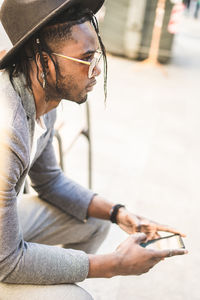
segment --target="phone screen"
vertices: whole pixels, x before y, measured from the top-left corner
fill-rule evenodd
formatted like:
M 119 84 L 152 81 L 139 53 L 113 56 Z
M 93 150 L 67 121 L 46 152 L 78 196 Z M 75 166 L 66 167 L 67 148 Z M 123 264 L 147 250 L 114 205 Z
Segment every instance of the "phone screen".
M 160 250 L 169 249 L 181 249 L 185 248 L 185 246 L 183 240 L 180 235 L 176 234 L 175 235 L 171 235 L 148 241 L 149 242 L 143 243 L 141 245 L 142 247 L 146 247 L 150 249 Z

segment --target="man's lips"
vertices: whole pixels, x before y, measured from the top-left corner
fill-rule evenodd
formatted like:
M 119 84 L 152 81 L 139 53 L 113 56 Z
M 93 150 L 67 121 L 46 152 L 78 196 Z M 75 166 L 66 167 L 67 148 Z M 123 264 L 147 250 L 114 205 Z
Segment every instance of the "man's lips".
M 86 89 L 88 90 L 92 90 L 94 85 L 96 84 L 96 80 L 92 80 L 89 85 L 87 85 Z

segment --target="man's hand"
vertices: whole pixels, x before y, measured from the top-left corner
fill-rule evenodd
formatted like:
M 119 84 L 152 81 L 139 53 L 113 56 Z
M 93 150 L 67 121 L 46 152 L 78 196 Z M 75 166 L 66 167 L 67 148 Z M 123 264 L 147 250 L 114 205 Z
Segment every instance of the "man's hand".
M 178 255 L 186 254 L 188 252 L 183 249 L 169 250 L 171 249 L 165 250 L 155 250 L 143 248 L 139 245 L 146 240 L 146 234 L 135 234 L 129 236 L 123 243 L 118 246 L 116 253 L 120 262 L 118 265 L 118 271 L 119 275 L 140 275 L 149 271 L 156 264 L 167 257 Z
M 188 252 L 184 249 L 172 250 L 154 250 L 141 247 L 140 244 L 146 240 L 146 234 L 142 233 L 130 235 L 123 243 L 122 242 L 114 252 L 110 254 L 100 255 L 89 255 L 90 264 L 88 277 L 111 277 L 119 275 L 140 275 L 149 271 L 155 265 L 159 262 L 167 257 L 178 255 L 186 254 Z
M 143 217 L 136 215 L 133 214 L 126 209 L 124 208 L 120 208 L 117 215 L 117 223 L 121 229 L 122 229 L 129 234 L 133 234 L 137 232 L 142 232 L 146 234 L 147 238 L 147 240 L 155 239 L 159 237 L 160 237 L 158 231 L 163 231 L 182 235 L 180 236 L 185 236 L 185 235 L 171 227 L 164 225 L 162 225 L 153 221 L 147 219 Z
M 185 236 L 185 235 L 171 227 L 157 223 L 141 216 L 136 215 L 130 212 L 125 208 L 121 207 L 118 212 L 116 218 L 119 227 L 129 234 L 133 234 L 137 232 L 144 232 L 147 236 L 147 240 L 155 239 L 159 237 L 158 231 L 164 231 L 176 234 L 180 234 L 181 236 Z M 99 196 L 100 195 L 95 195 L 92 200 L 88 208 L 88 216 L 110 220 L 110 213 L 111 209 L 114 205 L 114 204 Z

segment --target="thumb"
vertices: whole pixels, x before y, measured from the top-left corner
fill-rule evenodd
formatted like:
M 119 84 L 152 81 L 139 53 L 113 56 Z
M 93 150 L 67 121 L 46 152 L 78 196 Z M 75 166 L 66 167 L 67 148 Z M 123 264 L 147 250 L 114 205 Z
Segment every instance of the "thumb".
M 133 235 L 136 243 L 139 244 L 140 244 L 146 240 L 147 238 L 146 234 L 142 233 L 138 233 Z

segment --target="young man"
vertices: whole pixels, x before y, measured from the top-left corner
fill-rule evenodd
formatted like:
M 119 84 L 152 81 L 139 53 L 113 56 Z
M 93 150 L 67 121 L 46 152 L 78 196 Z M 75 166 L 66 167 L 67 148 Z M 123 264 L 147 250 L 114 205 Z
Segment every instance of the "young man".
M 5 299 L 31 299 L 37 292 L 37 299 L 92 299 L 89 294 L 74 284 L 88 277 L 111 277 L 117 275 L 137 275 L 147 272 L 158 262 L 169 256 L 184 254 L 184 250 L 151 251 L 143 248 L 139 245 L 147 239 L 157 238 L 160 230 L 176 233 L 174 230 L 131 213 L 122 205 L 116 205 L 65 177 L 56 162 L 52 144 L 53 130 L 55 119 L 55 109 L 63 98 L 80 104 L 86 101 L 88 92 L 92 90 L 100 71 L 98 63 L 102 55 L 106 66 L 105 50 L 98 32 L 98 25 L 93 14 L 102 6 L 103 0 L 32 0 L 4 0 L 1 11 L 1 21 L 14 47 L 0 60 L 0 68 L 4 69 L 0 77 L 0 95 L 2 103 L 7 103 L 9 114 L 7 128 L 11 135 L 6 137 L 7 153 L 8 160 L 6 170 L 0 170 L 1 181 L 5 184 L 1 186 L 0 229 L 0 295 Z M 109 226 L 109 220 L 116 223 L 131 236 L 113 252 L 103 255 L 94 255 L 95 252 L 106 236 Z M 22 195 L 25 179 L 29 175 L 38 196 Z M 63 248 L 52 245 L 63 244 Z M 20 284 L 27 284 L 21 288 Z

